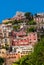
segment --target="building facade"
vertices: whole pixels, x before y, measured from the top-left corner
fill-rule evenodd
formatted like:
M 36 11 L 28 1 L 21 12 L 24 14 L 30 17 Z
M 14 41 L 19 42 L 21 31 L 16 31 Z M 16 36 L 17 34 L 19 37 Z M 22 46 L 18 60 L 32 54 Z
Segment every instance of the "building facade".
M 34 22 L 35 20 L 37 24 L 42 23 L 44 23 L 44 13 L 39 13 L 34 16 Z
M 12 41 L 12 47 L 13 53 L 19 53 L 24 54 L 22 53 L 27 54 L 28 54 L 28 53 L 33 51 L 33 46 L 36 44 L 37 40 L 37 33 L 35 32 L 34 34 L 33 32 L 31 33 L 26 36 L 20 37 L 16 39 L 14 38 Z
M 5 44 L 10 45 L 11 37 L 10 38 L 12 29 L 11 25 L 1 24 L 0 27 L 0 44 L 5 46 Z

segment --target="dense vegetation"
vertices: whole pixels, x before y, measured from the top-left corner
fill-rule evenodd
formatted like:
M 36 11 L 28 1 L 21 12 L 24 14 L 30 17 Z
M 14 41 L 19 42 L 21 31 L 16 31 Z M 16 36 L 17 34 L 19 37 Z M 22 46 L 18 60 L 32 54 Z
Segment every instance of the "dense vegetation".
M 44 65 L 44 38 L 42 39 L 36 44 L 34 48 L 34 52 L 30 55 L 25 56 L 20 59 L 19 61 L 14 63 L 13 65 Z
M 16 31 L 20 29 L 20 26 L 16 25 L 16 27 L 14 24 L 13 29 L 13 30 L 17 30 Z
M 36 25 L 36 22 L 33 20 L 29 21 L 25 24 L 30 25 Z
M 4 59 L 0 57 L 0 65 L 3 65 L 4 61 Z
M 33 14 L 30 12 L 26 12 L 25 15 L 26 19 L 30 20 L 29 21 L 33 20 Z
M 27 33 L 31 32 L 35 32 L 36 30 L 36 28 L 32 26 L 33 27 L 27 28 Z

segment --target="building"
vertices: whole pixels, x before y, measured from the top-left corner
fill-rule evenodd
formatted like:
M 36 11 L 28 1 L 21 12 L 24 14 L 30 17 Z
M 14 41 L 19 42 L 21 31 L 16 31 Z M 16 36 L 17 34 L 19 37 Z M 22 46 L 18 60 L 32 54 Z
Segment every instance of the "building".
M 26 36 L 26 32 L 22 30 L 18 32 L 14 31 L 12 31 L 12 36 L 15 37 L 21 37 Z
M 36 32 L 34 33 L 32 32 L 30 33 L 26 36 L 21 37 L 12 39 L 12 51 L 10 52 L 6 52 L 6 56 L 5 54 L 6 58 L 5 56 L 6 62 L 7 65 L 12 65 L 12 63 L 16 61 L 22 57 L 26 55 L 28 55 L 29 51 L 30 53 L 34 51 L 34 49 L 33 45 L 35 45 L 37 41 L 37 33 Z
M 36 44 L 37 40 L 37 33 L 35 32 L 36 33 L 31 32 L 33 33 L 28 34 L 28 36 L 20 37 L 16 39 L 14 38 L 12 41 L 12 48 L 13 52 L 17 53 L 21 53 L 28 54 L 28 53 L 33 51 L 33 46 Z
M 11 36 L 12 27 L 11 24 L 1 24 L 0 27 L 0 44 L 5 46 L 5 44 L 6 44 L 10 45 L 11 39 L 10 35 Z
M 10 19 L 6 19 L 1 22 L 3 23 L 10 22 L 12 20 Z
M 37 24 L 42 23 L 44 23 L 44 13 L 37 13 L 34 17 L 34 22 L 35 20 Z
M 24 20 L 25 18 L 24 13 L 25 15 L 25 13 L 17 11 L 15 16 L 12 18 L 10 19 L 13 20 Z
M 6 56 L 6 50 L 4 49 L 0 49 L 0 57 L 1 57 L 5 58 Z

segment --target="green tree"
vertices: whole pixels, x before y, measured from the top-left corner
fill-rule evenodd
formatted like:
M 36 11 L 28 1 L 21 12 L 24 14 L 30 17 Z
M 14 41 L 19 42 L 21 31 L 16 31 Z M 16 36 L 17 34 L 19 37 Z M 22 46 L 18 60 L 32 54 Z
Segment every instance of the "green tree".
M 36 25 L 36 22 L 34 20 L 30 20 L 32 21 L 27 22 L 27 24 L 32 25 Z
M 33 19 L 32 21 L 29 21 L 29 25 L 36 25 L 36 23 Z
M 18 24 L 18 21 L 17 20 L 13 20 L 12 23 L 13 24 L 11 25 Z
M 4 49 L 9 50 L 9 45 L 7 44 L 4 44 L 6 45 L 1 47 Z
M 31 32 L 35 32 L 36 30 L 36 28 L 32 26 L 33 27 L 27 28 L 27 33 Z
M 32 13 L 28 12 L 25 13 L 26 19 L 30 20 L 33 20 L 33 16 Z
M 4 61 L 4 60 L 5 59 L 0 57 L 0 65 L 3 65 Z
M 16 27 L 14 24 L 13 29 L 17 31 L 19 28 L 20 30 L 20 26 L 17 25 Z

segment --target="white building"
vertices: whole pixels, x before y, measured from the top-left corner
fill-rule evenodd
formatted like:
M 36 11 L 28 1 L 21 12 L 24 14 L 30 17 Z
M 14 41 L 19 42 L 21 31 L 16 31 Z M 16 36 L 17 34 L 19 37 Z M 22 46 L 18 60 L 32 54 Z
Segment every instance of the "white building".
M 34 16 L 34 21 L 37 23 L 44 23 L 44 13 L 37 13 L 37 16 Z
M 33 46 L 31 45 L 24 46 L 26 45 L 22 46 L 14 46 L 12 47 L 13 51 L 13 52 L 18 53 L 28 54 L 28 53 L 33 51 Z
M 24 14 L 26 13 L 17 11 L 15 17 L 14 15 L 13 19 L 17 20 L 21 20 L 26 18 L 25 17 Z

